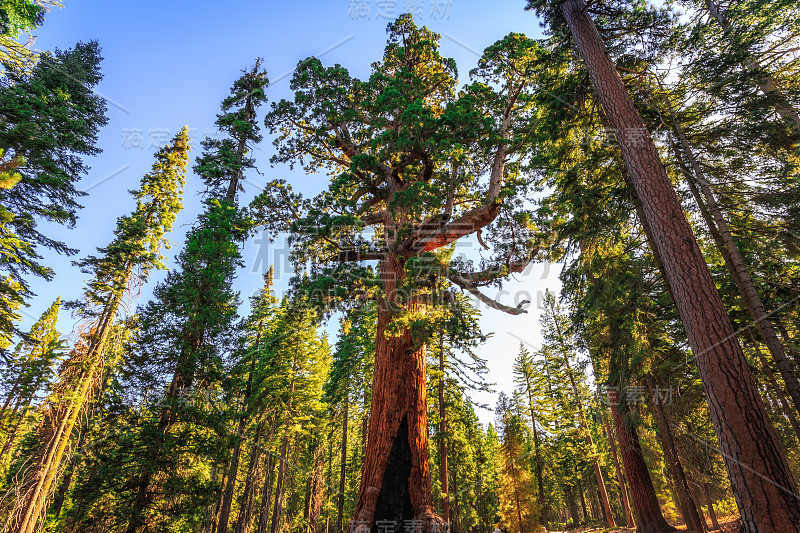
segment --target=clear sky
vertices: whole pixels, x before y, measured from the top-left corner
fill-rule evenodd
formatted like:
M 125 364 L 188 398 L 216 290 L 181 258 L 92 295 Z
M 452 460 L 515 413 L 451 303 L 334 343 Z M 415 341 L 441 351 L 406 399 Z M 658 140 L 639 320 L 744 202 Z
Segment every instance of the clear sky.
M 52 10 L 37 33 L 36 49 L 70 48 L 76 41 L 96 39 L 102 46 L 104 79 L 97 89 L 109 102 L 109 122 L 98 138 L 103 153 L 88 162 L 92 170 L 79 186 L 87 192 L 76 229 L 51 228 L 47 230 L 85 255 L 110 241 L 117 216 L 130 212 L 134 204 L 127 191 L 138 186 L 139 178 L 151 168 L 153 152 L 186 124 L 193 139 L 192 161 L 199 153 L 199 141 L 213 130 L 214 117 L 233 80 L 258 57 L 262 57 L 271 82 L 267 94 L 271 102 L 291 97 L 288 81 L 297 62 L 311 55 L 321 57 L 324 64 L 341 64 L 357 77 L 367 77 L 371 64 L 382 56 L 388 22 L 403 12 L 414 13 L 416 22 L 440 34 L 442 54 L 456 59 L 461 80 L 466 83 L 469 70 L 474 67 L 482 50 L 512 31 L 540 38 L 541 28 L 535 15 L 524 11 L 525 0 L 480 1 L 476 0 L 335 0 L 324 2 L 228 1 L 161 1 L 113 2 L 93 0 L 62 0 L 65 8 Z M 499 299 L 512 306 L 525 299 L 533 301 L 528 315 L 512 316 L 483 307 L 482 328 L 494 336 L 479 351 L 489 361 L 491 380 L 508 393 L 513 386 L 511 367 L 521 341 L 538 348 L 538 305 L 546 288 L 559 291 L 558 265 L 537 265 L 506 285 Z M 253 237 L 244 250 L 245 267 L 235 282 L 244 302 L 261 286 L 261 274 L 275 261 L 278 291 L 285 288 L 292 271 L 282 244 L 268 245 L 266 239 Z M 45 261 L 58 272 L 53 282 L 32 281 L 36 297 L 22 319 L 25 328 L 59 295 L 68 300 L 80 297 L 85 276 L 69 263 L 73 259 L 46 253 Z M 326 186 L 326 178 L 268 165 L 274 149 L 268 135 L 255 152 L 261 175 L 252 172 L 240 199 L 244 204 L 260 191 L 260 185 L 274 178 L 285 178 L 303 194 L 314 194 Z M 185 232 L 200 211 L 200 179 L 190 172 L 183 210 L 170 237 L 176 243 L 168 253 L 171 265 Z M 165 275 L 160 271 L 141 292 L 140 301 L 148 298 L 153 285 Z M 70 316 L 62 312 L 60 328 L 66 335 L 75 323 Z M 485 423 L 493 418 L 492 412 L 478 412 Z M 494 398 L 486 395 L 479 400 L 494 405 Z

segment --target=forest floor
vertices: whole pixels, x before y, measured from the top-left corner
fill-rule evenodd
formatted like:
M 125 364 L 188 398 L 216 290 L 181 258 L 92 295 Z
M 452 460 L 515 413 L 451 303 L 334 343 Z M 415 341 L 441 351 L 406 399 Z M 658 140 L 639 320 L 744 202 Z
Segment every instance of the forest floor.
M 564 530 L 563 532 L 555 531 L 549 533 L 635 533 L 635 528 L 620 527 L 614 528 L 607 528 L 595 525 L 593 526 L 589 525 L 578 529 Z M 739 518 L 738 514 L 725 517 L 718 517 L 720 528 L 713 533 L 738 533 L 740 530 L 738 522 Z M 686 531 L 685 526 L 682 524 L 674 526 L 680 531 Z

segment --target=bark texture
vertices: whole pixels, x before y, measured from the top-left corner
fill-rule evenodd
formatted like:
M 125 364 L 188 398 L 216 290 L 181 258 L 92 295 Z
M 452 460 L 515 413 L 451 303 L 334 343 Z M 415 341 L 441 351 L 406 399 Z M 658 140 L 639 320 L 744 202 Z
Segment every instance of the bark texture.
M 353 529 L 371 529 L 377 533 L 376 520 L 394 522 L 396 531 L 401 531 L 405 520 L 422 520 L 429 529 L 435 520 L 442 526 L 440 518 L 434 513 L 428 455 L 428 438 L 425 345 L 416 345 L 409 330 L 398 336 L 387 336 L 387 330 L 398 301 L 398 284 L 404 279 L 404 271 L 400 258 L 390 253 L 380 262 L 380 271 L 386 297 L 379 302 L 374 373 L 368 437 L 360 489 L 354 515 Z
M 662 514 L 647 466 L 643 457 L 638 435 L 627 419 L 628 407 L 623 398 L 621 402 L 619 392 L 609 389 L 608 397 L 620 446 L 620 453 L 630 485 L 631 497 L 636 518 L 636 533 L 663 533 L 677 530 L 667 523 Z
M 781 450 L 741 348 L 738 343 L 722 302 L 654 144 L 615 68 L 582 0 L 565 0 L 562 5 L 562 11 L 605 113 L 617 134 L 622 156 L 643 207 L 664 265 L 667 279 L 696 361 L 723 457 L 742 518 L 744 529 L 749 532 L 800 532 L 800 503 L 793 478 Z M 633 476 L 626 463 L 626 471 Z

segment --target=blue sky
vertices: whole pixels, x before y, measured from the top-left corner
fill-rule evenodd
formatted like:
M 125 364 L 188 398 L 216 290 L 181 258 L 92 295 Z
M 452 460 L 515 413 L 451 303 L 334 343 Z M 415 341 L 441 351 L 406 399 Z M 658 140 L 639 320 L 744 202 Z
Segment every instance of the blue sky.
M 151 168 L 153 151 L 184 125 L 189 125 L 193 141 L 192 159 L 199 154 L 199 141 L 213 130 L 213 120 L 234 79 L 260 55 L 272 83 L 267 92 L 270 102 L 291 97 L 288 81 L 297 62 L 311 55 L 321 57 L 324 64 L 341 64 L 357 77 L 367 77 L 371 64 L 382 56 L 388 22 L 404 11 L 414 12 L 416 22 L 440 34 L 442 54 L 456 59 L 462 83 L 483 49 L 512 31 L 540 38 L 541 28 L 535 15 L 524 11 L 524 0 L 492 2 L 472 0 L 335 0 L 327 2 L 232 1 L 227 3 L 198 1 L 166 1 L 112 2 L 63 0 L 64 8 L 51 11 L 37 34 L 36 49 L 70 48 L 77 41 L 95 39 L 102 46 L 104 79 L 97 89 L 109 102 L 109 123 L 102 131 L 98 142 L 104 153 L 88 161 L 92 171 L 79 184 L 87 193 L 76 229 L 53 227 L 46 230 L 87 255 L 110 240 L 117 216 L 130 212 L 134 204 L 127 191 L 138 186 L 139 178 Z M 528 315 L 512 316 L 484 308 L 481 326 L 495 334 L 480 352 L 489 361 L 492 381 L 508 392 L 513 386 L 511 366 L 521 340 L 538 347 L 538 304 L 545 289 L 559 291 L 558 265 L 537 265 L 505 286 L 501 299 L 514 305 L 525 298 L 535 302 Z M 280 242 L 273 247 L 257 236 L 244 249 L 245 266 L 235 283 L 244 301 L 260 287 L 262 272 L 275 260 L 278 289 L 284 288 L 292 271 Z M 59 294 L 65 299 L 79 298 L 85 276 L 69 263 L 73 259 L 46 253 L 46 260 L 58 273 L 52 283 L 31 280 L 37 296 L 25 313 L 22 327 L 27 327 Z M 260 174 L 252 173 L 239 200 L 247 202 L 260 191 L 259 185 L 275 178 L 285 178 L 303 194 L 314 194 L 326 186 L 326 178 L 268 165 L 273 148 L 268 135 L 255 152 Z M 200 211 L 200 178 L 189 174 L 184 208 L 170 237 L 176 243 L 168 253 L 171 265 L 185 232 Z M 141 290 L 140 301 L 146 301 L 155 282 L 165 276 L 163 272 L 153 275 L 149 284 Z M 67 334 L 76 321 L 63 312 L 59 328 Z M 489 422 L 493 414 L 483 411 L 481 419 Z M 494 405 L 494 398 L 485 395 L 480 400 Z

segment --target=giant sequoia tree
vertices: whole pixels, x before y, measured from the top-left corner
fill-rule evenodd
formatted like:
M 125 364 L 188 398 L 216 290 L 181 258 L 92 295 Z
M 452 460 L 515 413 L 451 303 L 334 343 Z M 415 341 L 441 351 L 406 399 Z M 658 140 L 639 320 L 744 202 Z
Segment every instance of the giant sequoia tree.
M 415 25 L 406 14 L 389 26 L 386 52 L 367 80 L 354 79 L 342 66 L 325 67 L 314 57 L 300 63 L 292 80 L 296 98 L 276 104 L 266 122 L 278 135 L 276 162 L 299 162 L 309 171 L 324 169 L 332 173 L 331 187 L 312 200 L 302 200 L 279 184 L 267 190 L 256 204 L 264 221 L 293 232 L 297 261 L 314 260 L 311 288 L 317 290 L 315 297 L 378 297 L 378 318 L 372 405 L 361 484 L 353 518 L 357 527 L 372 527 L 376 520 L 394 521 L 399 530 L 403 520 L 438 520 L 433 510 L 428 454 L 425 341 L 431 329 L 425 312 L 433 302 L 432 288 L 437 276 L 467 290 L 489 305 L 516 314 L 524 311 L 488 299 L 479 289 L 525 267 L 534 254 L 524 201 L 528 184 L 519 176 L 517 163 L 534 115 L 527 104 L 536 84 L 529 74 L 538 54 L 537 44 L 515 33 L 487 49 L 473 74 L 477 81 L 457 92 L 455 62 L 438 55 L 438 35 Z M 492 252 L 490 259 L 477 267 L 437 251 L 473 234 Z M 361 261 L 377 261 L 377 277 L 373 278 Z

